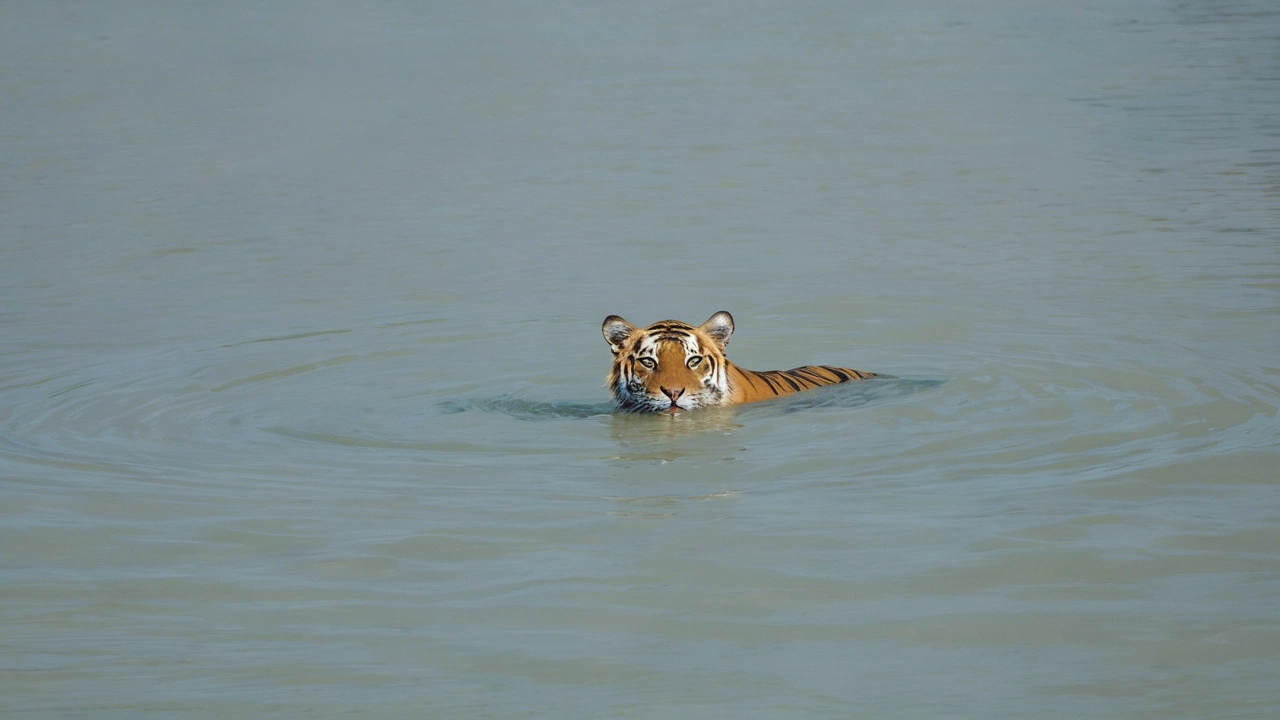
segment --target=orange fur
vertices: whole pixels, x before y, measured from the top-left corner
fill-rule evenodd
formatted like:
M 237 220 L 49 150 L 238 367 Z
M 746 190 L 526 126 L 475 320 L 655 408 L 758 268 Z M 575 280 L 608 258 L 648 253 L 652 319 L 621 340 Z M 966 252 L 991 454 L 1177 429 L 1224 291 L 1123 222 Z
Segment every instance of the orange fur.
M 606 382 L 621 409 L 636 412 L 671 412 L 723 405 L 753 402 L 822 386 L 876 377 L 875 373 L 824 365 L 804 366 L 785 371 L 756 372 L 737 367 L 726 358 L 724 350 L 734 329 L 732 315 L 721 310 L 698 328 L 676 320 L 661 321 L 641 330 L 617 316 L 610 316 L 603 322 L 602 331 L 614 354 L 613 366 Z

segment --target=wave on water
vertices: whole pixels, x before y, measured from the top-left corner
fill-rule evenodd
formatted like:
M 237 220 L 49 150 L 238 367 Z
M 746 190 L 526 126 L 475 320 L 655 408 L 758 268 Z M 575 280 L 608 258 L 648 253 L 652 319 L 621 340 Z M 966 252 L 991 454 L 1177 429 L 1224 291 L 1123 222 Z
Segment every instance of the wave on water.
M 589 403 L 560 401 L 539 401 L 526 399 L 508 394 L 489 399 L 471 400 L 445 400 L 438 405 L 444 414 L 453 414 L 476 410 L 499 413 L 523 420 L 541 420 L 575 418 L 585 418 L 612 414 L 614 410 L 612 403 L 606 402 Z
M 941 386 L 947 380 L 934 378 L 907 378 L 886 377 L 820 388 L 740 407 L 744 409 L 787 413 L 816 408 L 848 408 L 900 399 Z M 492 398 L 472 400 L 452 399 L 441 402 L 438 407 L 443 414 L 463 413 L 473 410 L 503 414 L 522 420 L 578 419 L 617 414 L 615 406 L 610 402 L 587 403 L 583 402 L 530 400 L 509 393 Z

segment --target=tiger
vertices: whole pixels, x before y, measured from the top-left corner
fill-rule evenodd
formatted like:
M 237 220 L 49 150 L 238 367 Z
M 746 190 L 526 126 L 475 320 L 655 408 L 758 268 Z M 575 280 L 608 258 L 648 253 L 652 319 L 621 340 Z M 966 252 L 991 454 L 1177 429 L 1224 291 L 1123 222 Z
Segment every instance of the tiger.
M 637 413 L 675 413 L 709 407 L 749 403 L 823 386 L 878 377 L 877 373 L 825 365 L 808 365 L 785 371 L 756 372 L 737 367 L 727 359 L 724 351 L 735 328 L 731 314 L 720 310 L 698 328 L 677 320 L 663 320 L 641 330 L 617 315 L 606 316 L 601 330 L 613 353 L 613 364 L 606 383 L 620 411 Z

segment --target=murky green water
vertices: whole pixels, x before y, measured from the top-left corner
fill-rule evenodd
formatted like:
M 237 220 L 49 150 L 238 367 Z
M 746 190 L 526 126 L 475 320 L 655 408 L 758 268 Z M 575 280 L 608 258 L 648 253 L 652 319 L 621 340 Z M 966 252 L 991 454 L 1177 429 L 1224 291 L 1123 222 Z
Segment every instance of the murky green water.
M 572 3 L 20 3 L 0 10 L 0 715 L 8 717 L 873 718 L 1274 718 L 1280 703 L 1280 12 L 1262 0 L 1053 3 Z M 896 376 L 770 403 L 669 417 L 613 416 L 602 383 L 610 357 L 598 328 L 605 315 L 698 322 L 724 308 L 738 320 L 729 357 L 754 370 L 832 363 Z

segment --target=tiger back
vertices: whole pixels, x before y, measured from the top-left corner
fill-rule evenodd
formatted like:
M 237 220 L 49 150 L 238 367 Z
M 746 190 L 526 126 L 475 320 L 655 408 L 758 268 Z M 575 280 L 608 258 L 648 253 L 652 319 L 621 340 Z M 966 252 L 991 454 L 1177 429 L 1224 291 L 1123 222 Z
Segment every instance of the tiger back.
M 876 373 L 823 365 L 802 366 L 790 370 L 757 372 L 739 368 L 728 360 L 724 351 L 734 330 L 734 322 L 729 312 L 719 311 L 698 327 L 674 320 L 663 320 L 640 330 L 619 316 L 609 315 L 601 328 L 614 356 L 612 367 L 606 382 L 619 409 L 630 412 L 676 412 L 716 406 L 753 402 L 823 386 L 876 377 Z

